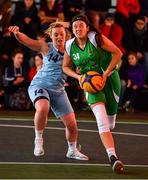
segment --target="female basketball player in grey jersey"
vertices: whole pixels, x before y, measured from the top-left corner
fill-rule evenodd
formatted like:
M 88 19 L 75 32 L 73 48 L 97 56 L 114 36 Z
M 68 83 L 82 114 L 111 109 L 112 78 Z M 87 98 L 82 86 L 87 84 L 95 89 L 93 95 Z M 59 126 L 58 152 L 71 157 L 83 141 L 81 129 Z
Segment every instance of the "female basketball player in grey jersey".
M 117 47 L 108 39 L 104 36 L 99 33 L 94 32 L 89 30 L 89 24 L 88 20 L 86 16 L 80 14 L 74 17 L 72 21 L 72 27 L 75 37 L 71 39 L 66 42 L 66 51 L 64 56 L 63 69 L 66 74 L 75 78 L 80 81 L 81 75 L 89 71 L 94 71 L 98 72 L 102 75 L 105 86 L 103 90 L 96 93 L 91 93 L 85 92 L 87 101 L 91 108 L 96 118 L 97 123 L 100 137 L 105 148 L 110 162 L 112 166 L 113 171 L 119 173 L 123 173 L 123 164 L 117 157 L 115 150 L 114 141 L 110 129 L 114 129 L 117 111 L 120 92 L 120 81 L 118 73 L 116 67 L 120 59 L 122 54 L 118 47 Z M 72 69 L 72 62 L 79 69 L 80 73 L 79 75 Z
M 43 66 L 38 72 L 33 79 L 30 85 L 28 90 L 30 98 L 34 105 L 36 110 L 34 119 L 35 131 L 35 141 L 34 156 L 40 156 L 44 155 L 43 142 L 43 132 L 46 126 L 49 109 L 50 107 L 56 116 L 62 120 L 66 128 L 66 137 L 68 144 L 68 149 L 66 157 L 81 160 L 88 160 L 88 157 L 78 151 L 77 147 L 77 125 L 74 113 L 66 93 L 64 89 L 64 84 L 66 77 L 62 70 L 63 57 L 65 49 L 64 48 L 66 34 L 64 25 L 61 23 L 52 23 L 47 31 L 53 42 L 49 43 L 39 40 L 35 40 L 31 39 L 24 34 L 19 31 L 19 27 L 15 26 L 10 26 L 9 31 L 13 33 L 19 42 L 31 49 L 35 51 L 41 52 L 43 55 Z

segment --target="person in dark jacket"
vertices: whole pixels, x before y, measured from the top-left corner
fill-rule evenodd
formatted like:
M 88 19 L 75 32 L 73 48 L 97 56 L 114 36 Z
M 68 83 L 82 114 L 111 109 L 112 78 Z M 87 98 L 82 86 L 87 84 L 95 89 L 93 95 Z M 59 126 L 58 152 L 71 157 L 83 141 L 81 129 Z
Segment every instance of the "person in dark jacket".
M 108 10 L 111 6 L 111 0 L 102 0 L 104 1 L 100 0 L 86 0 L 85 3 L 85 7 L 86 11 L 89 10 L 98 11 L 96 12 L 100 13 L 100 14 L 103 18 L 105 15 L 108 11 Z
M 28 75 L 27 70 L 23 64 L 23 53 L 21 49 L 15 49 L 12 54 L 12 63 L 11 63 L 5 68 L 4 77 L 4 81 L 5 99 L 5 106 L 10 108 L 14 108 L 16 109 L 21 107 L 20 102 L 19 102 L 24 95 L 26 98 L 27 99 L 28 78 Z M 25 104 L 22 106 L 25 107 Z M 14 104 L 15 101 L 15 106 Z M 29 101 L 29 98 L 28 99 Z
M 116 12 L 116 22 L 123 28 L 125 32 L 129 29 L 135 18 L 140 12 L 140 5 L 138 0 L 119 0 L 117 1 Z
M 138 58 L 141 62 L 142 63 L 144 63 L 145 71 L 145 83 L 147 83 L 148 79 L 148 34 L 147 23 L 144 16 L 139 15 L 136 19 L 133 27 L 128 32 L 125 37 L 124 44 L 128 52 L 132 51 L 136 53 Z
M 128 111 L 130 110 L 133 111 L 134 102 L 137 96 L 140 91 L 144 86 L 144 66 L 142 64 L 138 63 L 138 59 L 136 53 L 132 52 L 131 51 L 128 55 L 128 64 L 126 70 L 127 86 L 126 92 L 125 95 L 125 104 L 123 106 L 127 112 Z
M 38 14 L 38 10 L 37 8 L 34 0 L 22 0 L 24 1 L 17 2 L 16 5 L 14 12 L 14 15 L 12 20 L 12 24 L 15 24 L 19 26 L 22 32 L 26 33 L 29 36 L 33 38 L 36 38 L 37 32 L 39 31 L 40 27 L 39 19 Z

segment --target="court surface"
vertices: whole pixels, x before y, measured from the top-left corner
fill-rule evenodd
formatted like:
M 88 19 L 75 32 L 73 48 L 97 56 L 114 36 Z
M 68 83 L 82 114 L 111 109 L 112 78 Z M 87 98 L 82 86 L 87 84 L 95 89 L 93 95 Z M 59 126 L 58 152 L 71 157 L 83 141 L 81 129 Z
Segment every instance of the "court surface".
M 79 136 L 78 141 L 82 147 L 81 151 L 90 157 L 90 161 L 85 161 L 71 160 L 66 158 L 65 156 L 67 149 L 67 144 L 65 138 L 65 129 L 61 121 L 54 119 L 49 119 L 44 135 L 44 143 L 45 155 L 42 157 L 36 157 L 33 155 L 34 141 L 34 131 L 33 120 L 28 118 L 4 118 L 0 118 L 0 166 L 5 167 L 4 165 L 47 165 L 47 164 L 52 166 L 59 165 L 73 165 L 71 166 L 79 165 L 84 167 L 93 165 L 92 166 L 109 167 L 107 156 L 104 148 L 100 140 L 98 133 L 97 126 L 95 121 L 90 119 L 90 120 L 85 121 L 85 119 L 78 120 Z M 138 121 L 126 121 L 118 121 L 115 128 L 113 131 L 113 135 L 115 140 L 116 148 L 117 153 L 120 159 L 122 160 L 126 167 L 145 168 L 147 173 L 148 167 L 148 122 L 146 121 L 142 122 Z
M 67 144 L 65 138 L 65 129 L 63 125 L 60 121 L 52 120 L 48 121 L 48 124 L 44 136 L 45 156 L 41 157 L 34 157 L 33 153 L 34 129 L 32 120 L 4 120 L 0 120 L 0 135 L 1 139 L 0 146 L 0 153 L 1 155 L 0 162 L 38 162 L 61 163 L 68 163 L 72 162 L 75 163 L 79 163 L 83 161 L 71 160 L 64 158 L 67 150 Z M 113 132 L 114 137 L 116 143 L 117 153 L 124 163 L 128 165 L 137 165 L 135 164 L 144 165 L 148 165 L 148 123 L 119 122 Z M 82 121 L 82 120 L 78 122 L 79 134 L 79 138 L 78 142 L 82 145 L 82 152 L 90 156 L 91 160 L 82 163 L 97 163 L 101 164 L 104 163 L 108 163 L 105 150 L 100 141 L 98 134 L 97 127 L 95 121 Z

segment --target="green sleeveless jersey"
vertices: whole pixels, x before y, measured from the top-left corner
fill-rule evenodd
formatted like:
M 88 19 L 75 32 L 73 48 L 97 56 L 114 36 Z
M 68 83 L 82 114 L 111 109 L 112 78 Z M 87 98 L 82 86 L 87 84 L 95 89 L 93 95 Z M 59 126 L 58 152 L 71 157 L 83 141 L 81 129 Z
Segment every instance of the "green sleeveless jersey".
M 66 42 L 66 50 L 76 67 L 80 69 L 81 74 L 84 74 L 89 71 L 96 71 L 100 73 L 101 75 L 105 71 L 110 63 L 112 58 L 112 54 L 102 49 L 97 43 L 96 38 L 95 40 L 96 33 L 94 32 L 90 32 L 89 34 L 88 32 L 88 37 L 84 50 L 81 49 L 77 46 L 75 38 L 71 39 Z M 85 91 L 86 98 L 87 101 L 89 105 L 101 102 L 105 103 L 106 109 L 108 115 L 113 115 L 117 114 L 120 91 L 120 79 L 117 70 L 112 71 L 112 72 L 107 79 L 106 84 L 103 90 L 96 93 L 89 93 Z
M 108 52 L 104 50 L 100 47 L 98 45 L 95 38 L 96 33 L 94 32 L 89 32 L 88 35 L 88 37 L 84 50 L 77 46 L 75 39 L 76 38 L 73 38 L 67 41 L 66 44 L 66 50 L 68 54 L 72 60 L 76 67 L 78 67 L 80 70 L 81 74 L 83 74 L 89 71 L 95 71 L 100 73 L 101 75 L 106 70 L 110 62 L 112 57 L 111 53 Z

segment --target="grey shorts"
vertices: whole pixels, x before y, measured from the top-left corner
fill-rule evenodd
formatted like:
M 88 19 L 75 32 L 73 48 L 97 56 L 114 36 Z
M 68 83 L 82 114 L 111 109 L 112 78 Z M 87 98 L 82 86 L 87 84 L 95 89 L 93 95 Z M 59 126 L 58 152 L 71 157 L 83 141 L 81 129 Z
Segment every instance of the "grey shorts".
M 39 86 L 35 85 L 30 85 L 28 89 L 29 96 L 33 104 L 35 104 L 36 101 L 40 99 L 47 99 L 49 102 L 52 110 L 56 117 L 59 118 L 63 116 L 72 112 L 74 112 L 69 100 L 66 92 L 64 91 L 66 90 L 55 91 L 57 90 L 48 90 Z

